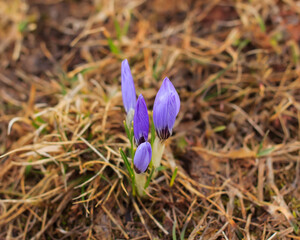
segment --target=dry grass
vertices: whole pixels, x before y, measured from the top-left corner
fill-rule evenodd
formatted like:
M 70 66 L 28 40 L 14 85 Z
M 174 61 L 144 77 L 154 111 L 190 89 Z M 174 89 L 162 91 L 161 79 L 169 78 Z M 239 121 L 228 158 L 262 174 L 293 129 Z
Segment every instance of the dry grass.
M 27 0 L 0 0 L 0 7 L 0 239 L 299 239 L 300 207 L 300 159 L 300 119 L 299 4 L 294 0 L 242 1 L 143 0 L 123 1 Z M 179 92 L 182 103 L 172 138 L 168 140 L 163 160 L 163 168 L 149 187 L 145 199 L 133 198 L 127 172 L 119 152 L 120 147 L 125 148 L 129 146 L 123 127 L 124 112 L 120 93 L 120 63 L 123 58 L 129 59 L 138 94 L 143 93 L 148 106 L 152 106 L 156 92 L 165 76 L 170 78 Z M 179 169 L 174 185 L 170 188 L 170 182 L 175 165 Z

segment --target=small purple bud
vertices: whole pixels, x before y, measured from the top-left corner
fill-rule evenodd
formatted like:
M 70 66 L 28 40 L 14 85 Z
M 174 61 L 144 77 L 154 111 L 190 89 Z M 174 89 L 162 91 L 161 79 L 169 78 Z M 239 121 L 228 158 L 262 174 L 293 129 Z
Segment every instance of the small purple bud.
M 144 172 L 146 171 L 151 160 L 152 154 L 151 144 L 149 142 L 145 142 L 141 144 L 140 144 L 137 149 L 134 158 L 134 166 L 135 172 L 139 174 Z
M 153 119 L 155 127 L 158 137 L 162 140 L 166 139 L 171 136 L 176 117 L 179 111 L 180 107 L 180 99 L 178 94 L 176 90 L 170 80 L 166 77 L 163 82 L 163 83 L 156 96 L 153 109 Z
M 121 79 L 122 95 L 124 107 L 127 114 L 129 113 L 132 108 L 134 111 L 136 104 L 136 95 L 133 78 L 131 73 L 129 65 L 127 59 L 126 59 L 124 60 L 123 60 L 121 68 Z
M 149 118 L 146 104 L 144 99 L 142 95 L 141 94 L 138 98 L 135 111 L 134 114 L 133 124 L 135 141 L 136 141 L 136 145 L 138 146 L 142 143 L 147 141 L 148 137 L 149 127 Z

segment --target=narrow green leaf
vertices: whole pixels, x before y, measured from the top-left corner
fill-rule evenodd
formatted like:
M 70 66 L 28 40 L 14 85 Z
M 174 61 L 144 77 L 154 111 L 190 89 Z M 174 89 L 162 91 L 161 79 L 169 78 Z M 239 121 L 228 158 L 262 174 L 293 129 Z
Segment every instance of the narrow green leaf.
M 260 143 L 259 146 L 257 153 L 258 158 L 260 154 L 263 150 L 264 151 L 263 149 L 262 151 L 263 145 L 263 144 L 265 140 L 269 133 L 269 130 L 268 130 Z
M 149 185 L 153 175 L 155 169 L 154 168 L 153 166 L 152 169 L 149 175 L 145 184 L 144 189 L 146 190 Z
M 35 118 L 35 121 L 43 124 L 47 122 L 45 121 L 39 116 Z
M 119 48 L 116 46 L 111 38 L 106 39 L 108 40 L 108 44 L 111 52 L 115 54 L 119 54 L 120 52 Z
M 205 102 L 209 101 L 214 98 L 218 97 L 223 94 L 227 92 L 228 88 L 221 88 L 220 91 L 216 92 L 214 92 L 207 94 L 208 95 L 204 97 L 204 101 L 207 101 Z
M 275 149 L 275 147 L 271 147 L 271 148 L 264 149 L 258 152 L 257 157 L 260 157 L 268 155 Z
M 114 24 L 117 36 L 117 37 L 120 41 L 122 34 L 119 22 L 118 23 L 117 19 L 114 19 Z
M 249 39 L 245 39 L 243 40 L 239 43 L 238 50 L 239 52 L 251 42 Z
M 239 240 L 243 240 L 244 238 L 244 237 L 242 233 L 239 229 L 235 229 L 236 236 L 237 236 Z
M 27 165 L 25 169 L 25 176 L 28 176 L 31 171 L 32 167 L 32 165 Z M 29 162 L 32 162 L 32 160 L 29 160 Z
M 172 175 L 172 177 L 170 183 L 170 187 L 172 187 L 174 183 L 175 179 L 177 175 L 178 168 L 176 167 Z
M 29 23 L 28 21 L 21 21 L 18 25 L 18 29 L 20 33 L 21 31 L 21 33 L 25 31 Z
M 297 65 L 299 61 L 299 51 L 297 46 L 295 42 L 293 41 L 291 44 L 291 46 L 292 58 L 295 65 Z
M 213 129 L 214 132 L 220 132 L 225 130 L 226 128 L 226 126 L 222 125 L 223 126 L 218 126 Z
M 130 139 L 130 133 L 128 127 L 126 123 L 126 121 L 123 121 L 126 134 L 129 139 Z
M 260 155 L 258 154 L 262 151 L 263 145 L 263 141 L 260 142 L 262 143 L 260 143 L 258 148 L 257 155 Z
M 126 155 L 125 154 L 122 149 L 120 149 L 120 153 L 122 157 L 122 158 L 124 161 L 126 167 L 132 180 L 134 179 L 134 174 L 133 169 L 132 169 L 130 164 L 128 160 Z
M 176 233 L 176 227 L 177 223 L 176 219 L 175 219 L 172 230 L 172 238 L 173 240 L 177 240 Z
M 131 142 L 132 141 L 134 136 L 133 124 L 132 122 L 131 130 L 130 134 L 131 132 L 130 137 Z
M 295 233 L 298 235 L 299 231 L 299 227 L 298 227 L 297 223 L 293 222 L 295 221 L 290 221 L 290 223 L 293 228 Z
M 161 166 L 157 168 L 156 169 L 157 172 L 165 170 L 167 168 L 165 166 Z
M 187 221 L 184 225 L 180 235 L 180 240 L 184 240 L 185 238 L 184 239 L 185 235 L 186 229 L 188 225 L 187 223 L 188 223 Z
M 257 18 L 257 20 L 262 32 L 266 32 L 266 28 L 265 24 L 263 20 L 259 15 Z
M 102 174 L 98 175 L 100 176 L 100 178 L 104 180 L 108 183 L 110 183 L 110 180 L 107 178 Z
M 132 168 L 125 154 L 121 148 L 120 151 L 122 158 L 124 161 L 126 167 L 129 173 L 131 179 L 132 189 L 132 193 L 134 197 L 136 195 L 135 180 L 134 170 Z
M 153 165 L 153 163 L 152 158 L 149 164 L 149 168 L 152 169 Z
M 184 136 L 183 136 L 179 138 L 178 137 L 177 144 L 178 148 L 182 149 L 181 150 L 181 151 L 185 151 L 184 150 L 187 146 L 188 144 Z
M 130 17 L 125 23 L 122 30 L 122 36 L 126 36 L 128 32 L 130 23 Z
M 134 133 L 133 126 L 132 124 L 131 131 L 130 138 L 129 138 L 131 146 L 131 152 L 132 164 L 132 168 L 133 166 L 133 162 L 135 153 L 134 146 Z
M 81 188 L 81 194 L 84 194 L 85 192 L 85 188 L 84 184 Z M 81 200 L 84 201 L 85 199 L 84 195 L 83 197 L 82 195 Z
M 161 58 L 161 53 L 157 58 L 157 59 L 154 64 L 153 69 L 153 76 L 157 81 L 162 70 L 160 68 L 158 71 L 158 65 Z

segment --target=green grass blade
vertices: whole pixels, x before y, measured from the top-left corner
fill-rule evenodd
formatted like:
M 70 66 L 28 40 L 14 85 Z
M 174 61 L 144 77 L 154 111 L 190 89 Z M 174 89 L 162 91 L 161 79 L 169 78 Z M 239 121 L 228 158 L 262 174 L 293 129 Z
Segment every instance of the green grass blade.
M 153 174 L 155 170 L 153 166 L 152 169 L 149 175 L 145 184 L 144 189 L 148 189 L 147 188 L 149 185 L 152 178 Z
M 184 240 L 184 238 L 187 226 L 189 225 L 187 224 L 186 223 L 183 227 L 183 228 L 180 235 L 180 240 Z
M 130 140 L 132 141 L 134 136 L 133 123 L 132 124 L 130 134 Z
M 122 35 L 122 34 L 119 22 L 118 23 L 117 19 L 114 19 L 114 24 L 118 40 L 120 40 Z
M 176 167 L 173 173 L 170 183 L 170 187 L 172 187 L 174 183 L 175 179 L 177 175 L 178 168 Z
M 266 32 L 266 27 L 264 22 L 262 18 L 260 17 L 262 16 L 258 16 L 257 19 L 259 26 L 262 32 Z
M 212 130 L 215 132 L 220 132 L 225 130 L 226 128 L 226 126 L 222 125 L 217 127 L 216 127 Z
M 157 167 L 156 170 L 157 172 L 165 170 L 167 168 L 164 166 L 159 166 L 161 167 Z
M 269 148 L 260 150 L 257 155 L 257 157 L 260 157 L 268 155 L 275 149 L 275 147 L 271 147 Z
M 120 149 L 120 153 L 122 157 L 122 158 L 124 161 L 126 167 L 132 180 L 134 179 L 134 174 L 133 169 L 132 169 L 130 164 L 128 160 L 126 155 L 125 154 L 122 149 Z
M 120 149 L 120 153 L 127 169 L 129 173 L 131 179 L 132 189 L 132 193 L 134 197 L 136 195 L 135 182 L 135 178 L 134 171 L 129 162 L 126 155 L 125 154 L 122 149 Z
M 177 221 L 175 220 L 173 225 L 172 232 L 172 238 L 173 240 L 177 240 L 176 233 L 176 229 Z
M 108 41 L 108 45 L 109 47 L 111 52 L 115 54 L 119 54 L 120 52 L 119 48 L 116 46 L 111 38 L 108 38 L 107 41 Z
M 122 122 L 124 123 L 124 126 L 127 137 L 130 139 L 130 132 L 126 123 L 126 121 Z
M 125 23 L 123 28 L 122 31 L 122 36 L 126 36 L 128 32 L 130 23 L 130 17 Z

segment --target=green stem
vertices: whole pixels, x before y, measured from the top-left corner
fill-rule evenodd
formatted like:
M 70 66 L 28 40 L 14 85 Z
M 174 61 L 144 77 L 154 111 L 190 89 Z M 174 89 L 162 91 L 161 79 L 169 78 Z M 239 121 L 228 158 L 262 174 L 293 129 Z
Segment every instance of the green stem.
M 132 185 L 132 194 L 134 198 L 136 196 L 136 192 L 135 181 L 131 181 Z
M 131 139 L 131 152 L 132 166 L 133 166 L 134 152 L 134 146 L 133 139 Z

